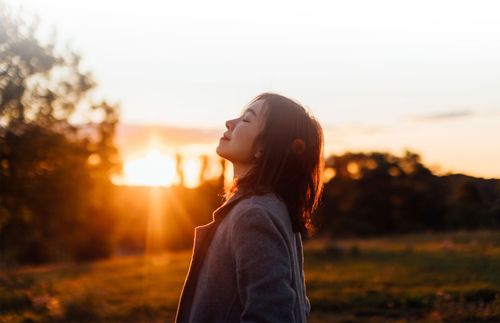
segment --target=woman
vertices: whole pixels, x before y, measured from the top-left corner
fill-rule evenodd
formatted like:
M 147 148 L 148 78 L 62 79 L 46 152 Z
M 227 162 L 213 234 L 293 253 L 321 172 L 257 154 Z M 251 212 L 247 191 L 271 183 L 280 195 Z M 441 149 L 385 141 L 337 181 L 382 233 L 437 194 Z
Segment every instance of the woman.
M 227 130 L 221 138 L 216 151 L 219 156 L 228 160 L 233 164 L 234 174 L 232 186 L 225 191 L 225 202 L 213 212 L 213 221 L 206 225 L 196 227 L 191 263 L 183 288 L 176 315 L 176 322 L 306 322 L 310 311 L 310 304 L 306 294 L 303 265 L 302 236 L 312 233 L 311 215 L 317 206 L 322 192 L 323 155 L 323 133 L 320 125 L 301 105 L 290 99 L 274 93 L 264 93 L 254 98 L 239 117 L 226 122 Z

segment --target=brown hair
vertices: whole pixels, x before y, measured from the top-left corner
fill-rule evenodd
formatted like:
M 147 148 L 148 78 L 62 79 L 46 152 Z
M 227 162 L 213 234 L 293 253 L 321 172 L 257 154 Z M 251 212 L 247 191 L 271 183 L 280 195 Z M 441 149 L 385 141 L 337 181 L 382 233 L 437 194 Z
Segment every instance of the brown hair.
M 318 121 L 306 111 L 304 107 L 291 99 L 275 93 L 262 93 L 250 101 L 249 105 L 259 100 L 264 99 L 264 126 L 262 132 L 258 134 L 253 144 L 254 151 L 259 143 L 263 148 L 261 157 L 256 159 L 253 168 L 242 178 L 236 178 L 230 187 L 226 188 L 223 194 L 226 201 L 241 188 L 245 195 L 260 195 L 269 192 L 274 192 L 284 201 L 288 209 L 292 224 L 293 231 L 308 236 L 313 234 L 316 228 L 312 224 L 311 217 L 317 207 L 323 191 L 323 172 L 324 168 L 323 149 L 323 131 Z

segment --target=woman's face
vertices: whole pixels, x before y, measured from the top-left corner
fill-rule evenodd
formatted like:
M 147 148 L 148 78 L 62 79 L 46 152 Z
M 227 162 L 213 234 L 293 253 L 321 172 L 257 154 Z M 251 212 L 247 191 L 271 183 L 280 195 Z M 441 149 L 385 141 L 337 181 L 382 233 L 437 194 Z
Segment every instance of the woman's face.
M 224 136 L 220 138 L 219 144 L 216 149 L 217 155 L 230 161 L 236 166 L 238 164 L 251 164 L 254 162 L 254 158 L 260 156 L 259 147 L 254 151 L 252 151 L 252 145 L 256 137 L 261 131 L 263 127 L 264 105 L 265 100 L 261 99 L 250 105 L 239 118 L 233 119 L 226 121 L 226 126 L 228 130 L 224 133 Z

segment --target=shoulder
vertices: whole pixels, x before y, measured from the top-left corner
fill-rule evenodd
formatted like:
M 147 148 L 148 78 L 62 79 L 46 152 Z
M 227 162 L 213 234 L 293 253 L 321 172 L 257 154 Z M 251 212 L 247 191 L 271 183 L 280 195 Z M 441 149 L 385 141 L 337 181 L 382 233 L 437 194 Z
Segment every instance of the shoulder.
M 245 208 L 252 208 L 250 207 L 259 208 L 264 208 L 277 211 L 283 207 L 286 209 L 286 206 L 284 202 L 275 192 L 270 192 L 265 194 L 259 195 L 252 195 L 245 198 L 240 201 L 240 207 Z
M 291 222 L 285 202 L 276 194 L 271 192 L 263 195 L 254 195 L 241 199 L 228 214 L 229 222 L 234 225 L 251 222 L 270 223 L 284 229 L 291 229 Z

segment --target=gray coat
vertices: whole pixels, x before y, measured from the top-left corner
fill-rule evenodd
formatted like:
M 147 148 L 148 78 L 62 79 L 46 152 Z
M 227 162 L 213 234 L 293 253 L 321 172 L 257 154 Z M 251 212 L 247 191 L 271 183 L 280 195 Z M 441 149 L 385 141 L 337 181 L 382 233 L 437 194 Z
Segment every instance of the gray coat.
M 238 192 L 213 212 L 213 221 L 205 225 L 196 227 L 191 261 L 181 294 L 176 315 L 175 322 L 306 322 L 311 306 L 306 294 L 303 266 L 303 253 L 300 233 L 294 233 L 286 206 L 280 198 L 272 192 L 260 196 L 242 197 L 242 192 Z

